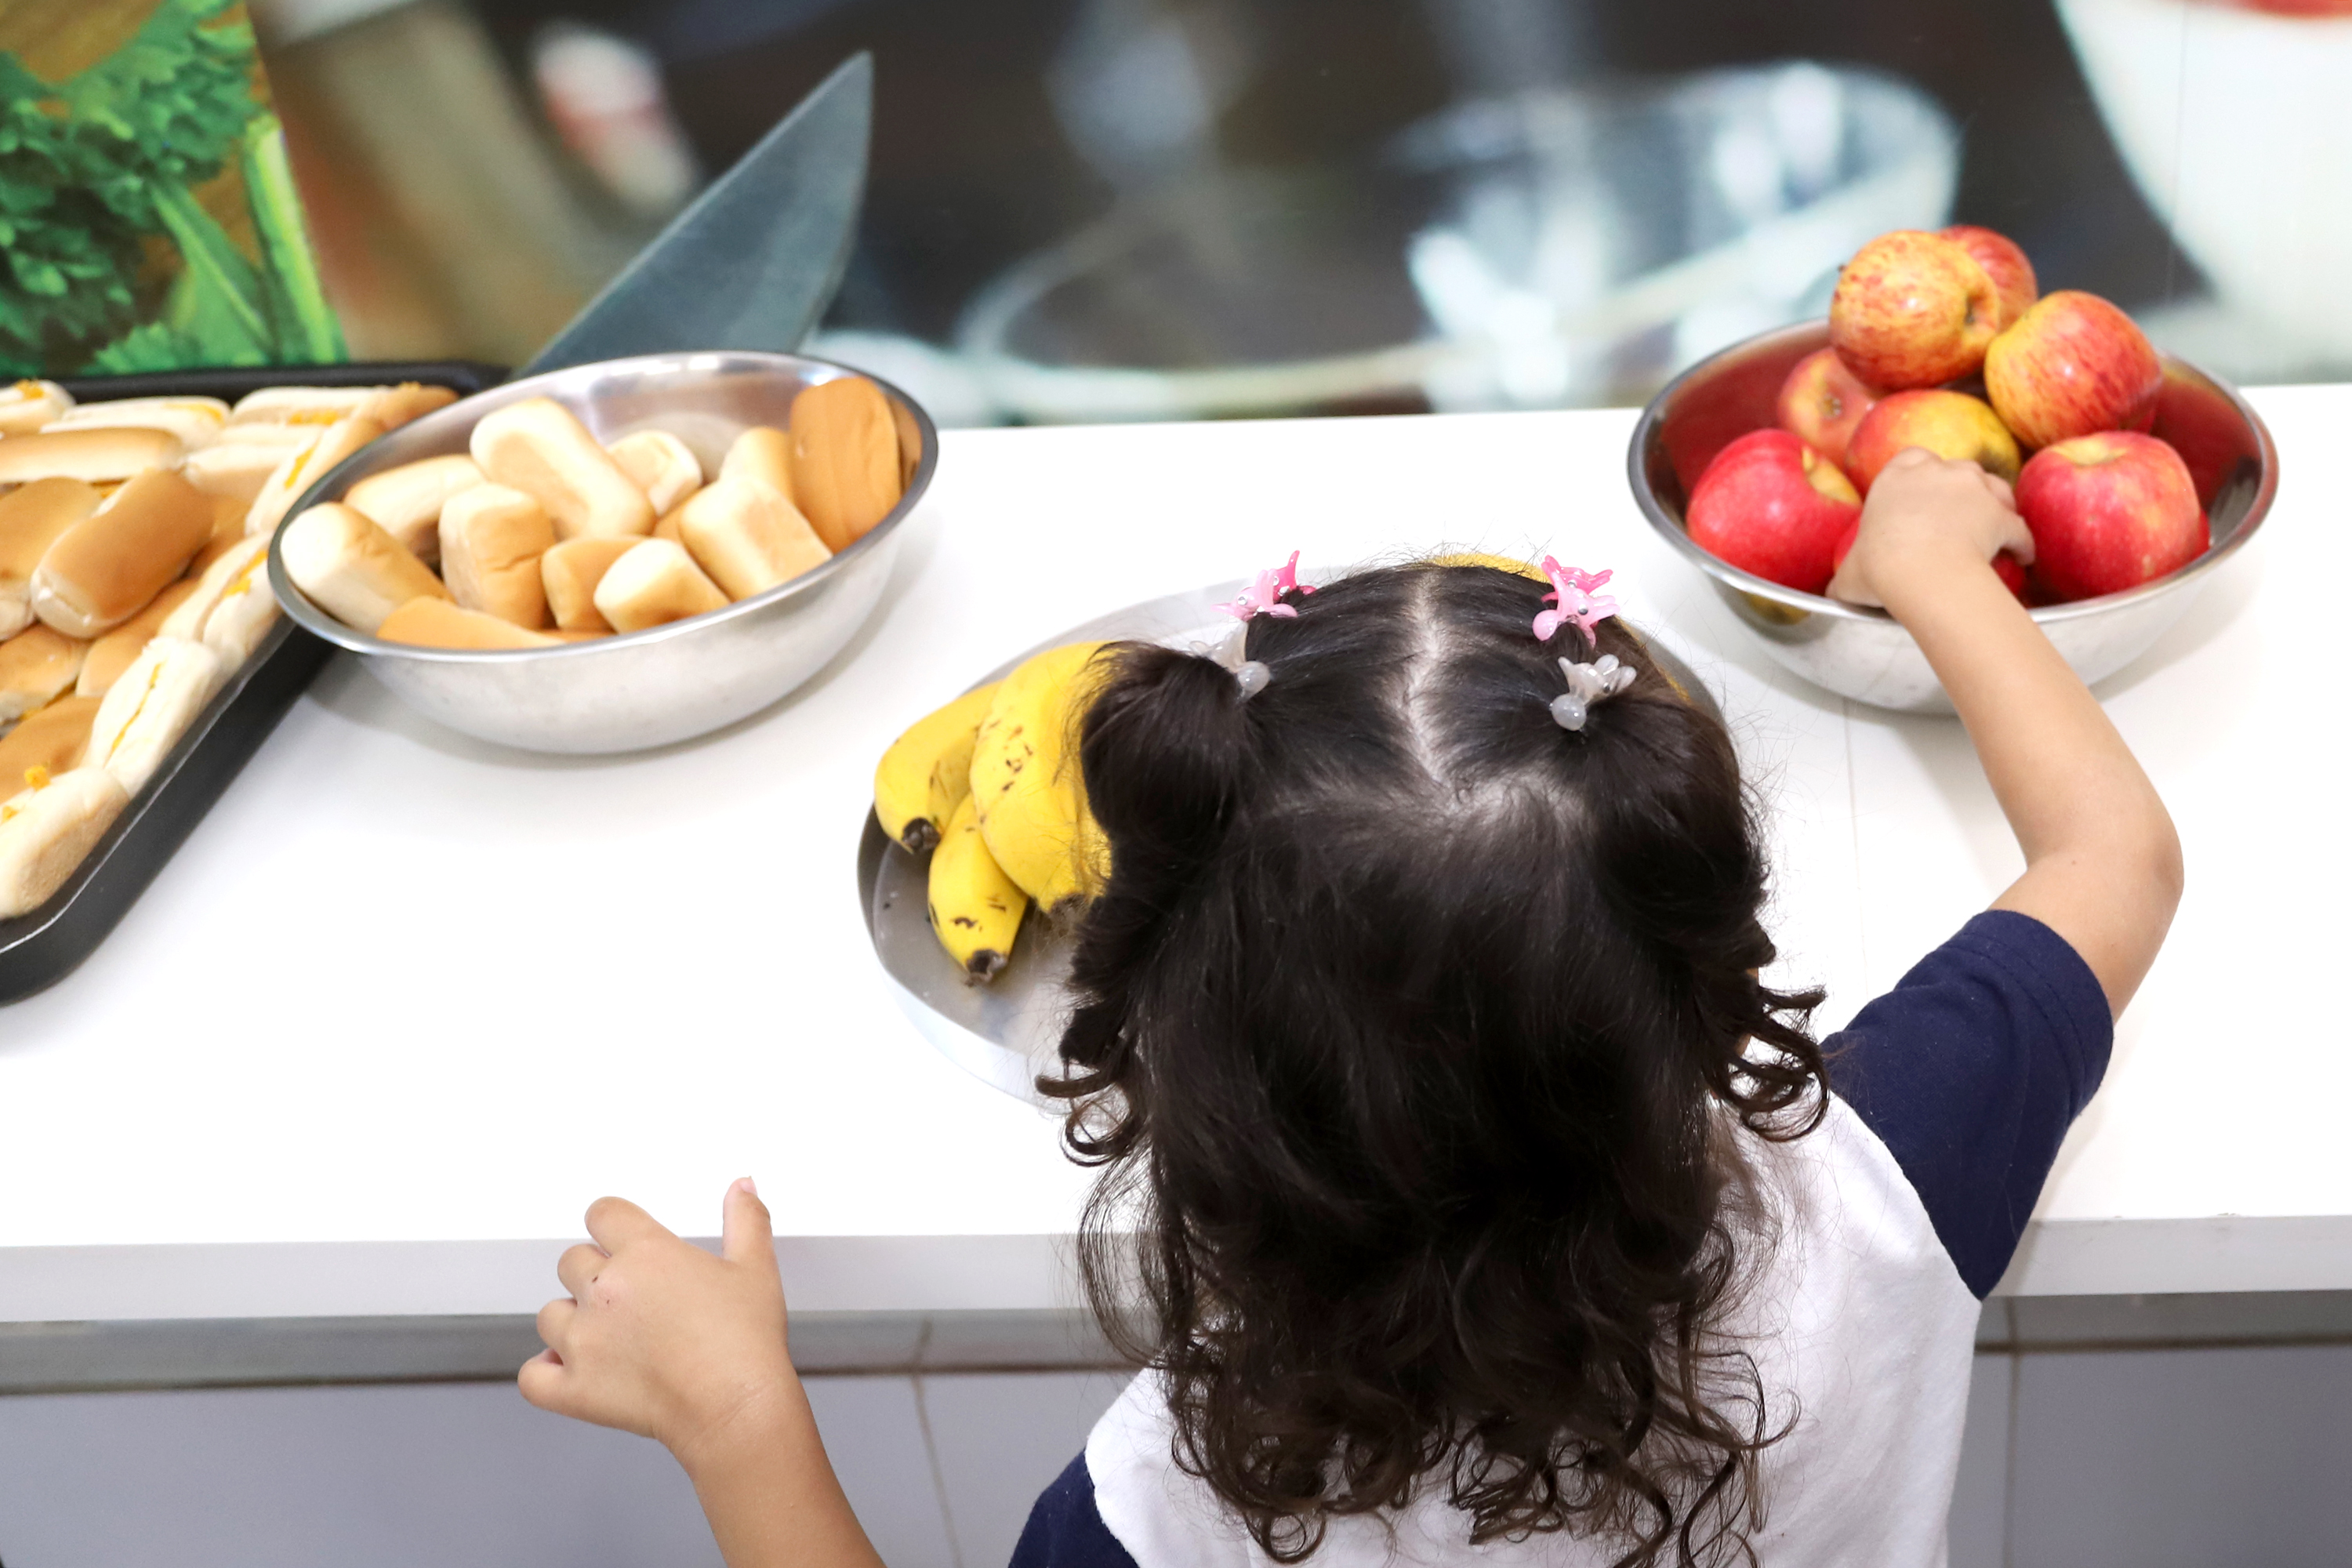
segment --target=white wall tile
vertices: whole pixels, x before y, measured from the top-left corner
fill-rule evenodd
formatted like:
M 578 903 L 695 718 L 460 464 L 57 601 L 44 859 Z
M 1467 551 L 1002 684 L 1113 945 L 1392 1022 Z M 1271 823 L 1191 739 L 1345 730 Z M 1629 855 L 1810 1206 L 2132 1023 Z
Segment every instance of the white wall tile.
M 961 1568 L 1003 1568 L 1038 1495 L 1083 1448 L 1088 1431 L 1133 1376 L 1125 1371 L 1098 1373 L 929 1374 L 920 1382 Z
M 956 1568 L 956 1561 L 929 1456 L 927 1452 L 912 1380 L 903 1376 L 811 1376 L 803 1380 L 836 1475 L 879 1554 L 893 1568 Z
M 2004 1555 L 2007 1505 L 2012 1358 L 2005 1353 L 1979 1353 L 1974 1361 L 1962 1449 L 1949 1521 L 1949 1568 L 2007 1568 Z
M 182 1568 L 559 1568 L 658 1563 L 673 1568 L 718 1568 L 719 1559 L 686 1479 L 662 1449 L 646 1440 L 548 1415 L 528 1406 L 509 1384 L 474 1384 L 11 1396 L 0 1400 L 0 1557 L 13 1568 L 96 1568 L 168 1563 Z
M 2347 1558 L 2341 1500 L 2352 1462 L 2352 1345 L 2030 1353 L 2021 1357 L 2011 1519 L 2013 1568 L 2212 1568 L 2223 1564 L 2260 1564 L 2263 1568 L 2333 1568 Z

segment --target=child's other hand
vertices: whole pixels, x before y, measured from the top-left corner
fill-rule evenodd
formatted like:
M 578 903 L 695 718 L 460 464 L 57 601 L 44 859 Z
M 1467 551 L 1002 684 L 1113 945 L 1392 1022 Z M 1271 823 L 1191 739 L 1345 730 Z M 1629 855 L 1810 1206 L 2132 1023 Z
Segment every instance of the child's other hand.
M 2033 539 L 2015 510 L 2010 484 L 1969 461 L 1942 459 L 1924 448 L 1913 447 L 1895 455 L 1874 482 L 1861 516 L 1858 537 L 1828 588 L 1832 597 L 1864 605 L 1885 605 L 1901 599 L 1904 586 L 1914 582 L 1932 584 L 1959 565 L 1988 566 L 1995 555 L 2006 550 L 2026 565 L 2033 561 Z
M 657 1438 L 693 1470 L 695 1455 L 731 1432 L 755 1431 L 782 1415 L 796 1380 L 787 1352 L 785 1303 L 774 1258 L 769 1213 L 746 1178 L 725 1194 L 722 1256 L 714 1257 L 676 1236 L 635 1205 L 608 1196 L 590 1207 L 585 1221 L 594 1242 L 572 1247 L 558 1260 L 557 1274 L 570 1296 L 552 1300 L 539 1313 L 538 1330 L 548 1349 L 520 1369 L 519 1386 L 529 1402 L 550 1411 Z

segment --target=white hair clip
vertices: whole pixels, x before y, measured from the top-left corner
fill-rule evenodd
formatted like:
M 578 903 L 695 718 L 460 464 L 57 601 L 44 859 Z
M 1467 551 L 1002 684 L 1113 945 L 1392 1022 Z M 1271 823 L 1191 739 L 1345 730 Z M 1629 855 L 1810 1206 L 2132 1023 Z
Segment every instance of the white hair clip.
M 1211 649 L 1195 645 L 1196 651 L 1204 652 L 1234 675 L 1241 700 L 1245 700 L 1264 689 L 1270 680 L 1270 670 L 1265 663 L 1246 658 L 1245 648 L 1248 626 L 1244 621 L 1237 625 Z
M 1576 663 L 1564 657 L 1558 660 L 1569 689 L 1548 705 L 1553 720 L 1563 729 L 1581 731 L 1592 706 L 1625 690 L 1633 683 L 1638 671 L 1623 664 L 1613 655 L 1604 655 L 1591 664 Z

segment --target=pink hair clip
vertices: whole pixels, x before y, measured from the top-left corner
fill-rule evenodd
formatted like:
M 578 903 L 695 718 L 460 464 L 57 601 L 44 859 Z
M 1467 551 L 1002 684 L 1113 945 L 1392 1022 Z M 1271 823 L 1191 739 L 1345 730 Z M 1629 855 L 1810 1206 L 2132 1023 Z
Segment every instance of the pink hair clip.
M 1563 626 L 1574 625 L 1590 644 L 1597 647 L 1596 624 L 1619 613 L 1615 598 L 1593 593 L 1612 580 L 1612 569 L 1591 574 L 1561 566 L 1555 557 L 1546 555 L 1540 569 L 1554 586 L 1543 600 L 1556 607 L 1540 612 L 1533 622 L 1534 634 L 1539 641 L 1549 641 Z
M 1261 571 L 1234 601 L 1214 605 L 1216 609 L 1244 622 L 1262 613 L 1280 619 L 1297 616 L 1297 607 L 1280 602 L 1283 595 L 1293 591 L 1305 595 L 1314 594 L 1315 588 L 1297 583 L 1297 567 L 1300 552 L 1295 551 L 1283 566 Z

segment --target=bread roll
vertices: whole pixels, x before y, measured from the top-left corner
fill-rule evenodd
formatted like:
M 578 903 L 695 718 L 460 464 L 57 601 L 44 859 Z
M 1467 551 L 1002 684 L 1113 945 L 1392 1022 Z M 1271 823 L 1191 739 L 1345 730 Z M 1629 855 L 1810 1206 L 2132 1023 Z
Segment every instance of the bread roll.
M 547 397 L 527 399 L 484 416 L 470 437 L 470 452 L 488 480 L 516 489 L 536 499 L 552 520 L 559 540 L 588 536 L 644 536 L 652 529 L 656 515 L 646 495 L 569 410 Z
M 295 451 L 315 444 L 319 431 L 309 431 L 306 439 L 290 447 L 273 444 L 215 442 L 189 454 L 181 469 L 184 478 L 205 493 L 238 503 L 240 531 L 244 515 L 274 472 Z
M 752 480 L 765 485 L 790 500 L 794 498 L 792 467 L 793 439 L 785 431 L 769 426 L 751 426 L 739 434 L 721 464 L 720 477 Z
M 497 484 L 483 484 L 451 498 L 439 522 L 443 579 L 453 600 L 462 607 L 488 613 L 530 630 L 548 625 L 548 605 L 540 572 L 540 559 L 555 542 L 553 524 L 536 500 L 522 492 Z
M 807 387 L 795 396 L 791 412 L 793 499 L 831 552 L 839 552 L 881 521 L 899 500 L 902 491 L 897 428 L 888 400 L 875 384 L 864 376 L 849 376 Z
M 168 585 L 133 618 L 89 644 L 74 689 L 76 697 L 93 700 L 101 698 L 152 637 L 164 632 L 174 611 L 200 588 L 200 580 L 190 578 Z
M 724 476 L 687 500 L 678 512 L 681 541 L 696 562 L 731 599 L 742 599 L 793 578 L 829 559 L 831 552 L 785 496 L 761 483 Z
M 185 458 L 184 444 L 166 431 L 142 428 L 99 428 L 44 432 L 0 439 L 0 484 L 20 484 L 52 477 L 71 478 L 93 483 L 121 482 L 147 468 L 178 469 Z
M 469 456 L 453 455 L 425 458 L 376 473 L 358 482 L 342 497 L 343 501 L 369 517 L 428 565 L 439 559 L 438 526 L 444 505 L 455 494 L 487 482 L 479 468 Z
M 680 509 L 674 509 L 662 516 L 656 522 L 650 537 L 666 540 L 674 542 L 683 542 L 680 529 Z
M 52 774 L 38 769 L 37 783 L 0 805 L 0 917 L 16 918 L 37 910 L 68 880 L 128 803 L 128 792 L 100 769 L 83 767 Z
M 211 535 L 213 518 L 210 500 L 176 473 L 159 469 L 142 472 L 110 495 L 89 517 L 68 529 L 53 542 L 32 576 L 32 609 L 42 621 L 71 637 L 91 638 L 132 617 L 183 572 Z
M 73 396 L 54 382 L 26 379 L 0 388 L 0 437 L 28 435 L 43 428 L 76 405 Z
M 85 766 L 104 767 L 129 795 L 137 795 L 217 690 L 225 677 L 217 657 L 201 643 L 157 636 L 109 689 L 95 718 Z
M 595 607 L 593 595 L 609 566 L 640 542 L 632 538 L 580 538 L 557 543 L 541 557 L 541 569 L 546 601 L 556 627 L 565 631 L 608 635 L 614 627 Z
M 326 427 L 316 443 L 289 454 L 257 495 L 247 514 L 245 530 L 249 533 L 272 533 L 301 497 L 323 475 L 384 433 L 384 426 L 369 417 L 353 416 Z
M 377 635 L 385 641 L 453 649 L 490 650 L 562 646 L 560 637 L 522 628 L 493 616 L 460 607 L 444 599 L 418 598 L 398 607 L 378 628 Z
M 678 437 L 662 430 L 651 429 L 633 433 L 610 445 L 606 449 L 630 479 L 642 490 L 657 516 L 672 510 L 704 483 L 701 467 L 689 447 Z
M 237 670 L 253 656 L 279 617 L 281 611 L 267 578 L 267 548 L 257 550 L 229 577 L 202 625 L 202 641 L 220 659 L 225 676 Z
M 638 542 L 606 570 L 593 593 L 593 606 L 617 632 L 631 632 L 686 618 L 726 606 L 727 597 L 695 563 L 682 544 L 650 539 Z
M 257 562 L 265 563 L 269 540 L 263 536 L 241 536 L 232 549 L 215 561 L 194 581 L 193 589 L 157 626 L 154 635 L 201 642 L 205 621 L 220 600 L 229 583 Z
M 56 478 L 36 480 L 0 497 L 0 637 L 13 637 L 32 623 L 31 577 L 56 538 L 94 513 L 104 499 L 96 488 L 73 479 Z
M 425 386 L 413 382 L 393 386 L 331 388 L 286 386 L 262 389 L 241 398 L 231 414 L 230 426 L 279 424 L 331 424 L 352 416 L 372 418 L 389 430 L 456 401 L 457 394 L 446 388 Z
M 214 524 L 211 536 L 191 562 L 186 574 L 191 577 L 200 576 L 215 560 L 246 539 L 244 521 L 248 508 L 229 498 L 212 496 Z
M 394 610 L 417 597 L 447 598 L 447 591 L 431 571 L 364 515 L 343 504 L 329 502 L 309 508 L 287 524 L 280 550 L 289 579 L 311 601 L 352 628 L 373 635 Z
M 192 450 L 211 439 L 226 423 L 230 406 L 220 399 L 202 396 L 153 396 L 120 399 L 79 405 L 60 416 L 47 429 L 58 431 L 91 428 L 143 428 L 168 431 Z
M 90 645 L 87 641 L 68 637 L 46 626 L 36 625 L 0 644 L 0 723 L 10 723 L 48 704 L 73 687 Z
M 21 783 L 27 768 L 41 767 L 55 774 L 79 765 L 100 702 L 96 697 L 64 696 L 25 718 L 0 738 L 0 781 Z

